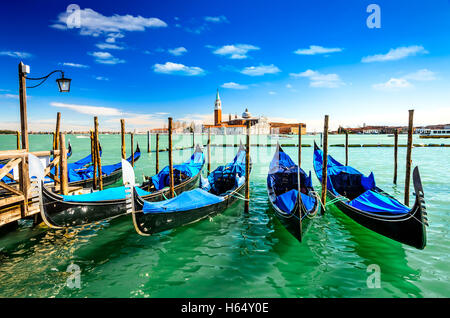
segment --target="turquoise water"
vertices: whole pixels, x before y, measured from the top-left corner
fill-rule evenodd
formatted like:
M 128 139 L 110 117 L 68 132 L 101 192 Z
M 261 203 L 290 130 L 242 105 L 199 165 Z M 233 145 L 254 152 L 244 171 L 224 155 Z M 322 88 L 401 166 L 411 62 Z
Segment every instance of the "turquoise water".
M 449 239 L 450 202 L 448 181 L 450 177 L 449 160 L 450 148 L 417 147 L 413 148 L 413 165 L 419 165 L 423 183 L 430 226 L 427 230 L 428 244 L 425 250 L 420 251 L 385 238 L 360 226 L 332 206 L 325 215 L 313 219 L 302 244 L 294 239 L 281 225 L 271 211 L 268 204 L 265 183 L 268 167 L 275 147 L 252 147 L 251 152 L 252 162 L 250 214 L 243 214 L 243 203 L 239 202 L 217 217 L 178 229 L 149 237 L 142 237 L 135 233 L 131 220 L 128 216 L 79 229 L 61 230 L 49 230 L 42 225 L 33 228 L 29 222 L 22 222 L 19 230 L 0 236 L 0 297 L 446 297 L 450 296 Z M 349 163 L 364 173 L 374 172 L 378 185 L 403 201 L 405 148 L 399 148 L 398 186 L 392 185 L 393 167 L 393 148 L 349 148 Z M 137 179 L 142 180 L 142 174 L 153 175 L 155 170 L 155 154 L 146 152 L 146 135 L 136 135 L 143 153 L 135 168 Z M 103 164 L 116 163 L 120 157 L 120 135 L 102 135 Z M 212 168 L 232 159 L 237 148 L 211 147 Z M 74 153 L 70 161 L 74 161 L 86 155 L 90 148 L 89 139 L 69 135 Z M 373 136 L 350 136 L 350 144 L 393 143 L 393 137 Z M 366 270 L 370 264 L 379 265 L 381 272 L 380 288 L 369 288 L 366 282 L 370 274 Z M 72 263 L 79 265 L 81 288 L 68 288 L 66 281 L 70 278 L 66 268 Z M 47 150 L 51 142 L 51 136 L 31 135 L 30 150 Z M 264 136 L 252 136 L 252 143 L 295 143 L 298 137 L 277 139 Z M 303 148 L 303 170 L 312 170 L 312 147 Z M 0 136 L 0 150 L 15 148 L 15 136 Z M 213 136 L 213 143 L 238 143 L 243 136 Z M 193 150 L 183 150 L 174 152 L 174 163 L 188 158 Z M 191 136 L 174 136 L 175 146 L 191 145 Z M 344 160 L 344 148 L 330 147 L 328 152 L 340 161 Z M 414 137 L 414 143 L 449 143 L 448 139 L 426 140 Z M 344 144 L 344 136 L 331 135 L 328 144 Z M 285 150 L 296 161 L 298 149 L 287 146 Z M 318 136 L 303 136 L 303 144 L 312 144 L 313 139 L 320 140 Z M 167 152 L 161 152 L 160 168 L 167 164 Z M 196 135 L 196 141 L 206 143 L 206 136 Z M 406 144 L 406 135 L 400 135 L 400 144 Z M 166 139 L 161 137 L 161 148 L 166 144 Z M 313 173 L 314 186 L 320 186 Z

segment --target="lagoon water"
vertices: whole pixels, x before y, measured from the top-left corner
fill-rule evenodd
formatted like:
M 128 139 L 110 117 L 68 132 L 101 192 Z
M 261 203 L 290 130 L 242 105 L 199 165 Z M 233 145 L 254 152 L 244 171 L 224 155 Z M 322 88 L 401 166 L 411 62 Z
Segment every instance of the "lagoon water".
M 126 216 L 107 222 L 70 230 L 51 230 L 42 225 L 34 227 L 29 221 L 21 222 L 19 230 L 0 235 L 0 297 L 450 297 L 450 246 L 449 242 L 450 202 L 450 148 L 436 147 L 414 147 L 412 164 L 420 167 L 430 225 L 427 229 L 427 247 L 422 251 L 400 244 L 361 227 L 333 206 L 328 209 L 326 214 L 313 220 L 301 244 L 288 233 L 278 221 L 269 207 L 266 190 L 266 178 L 269 164 L 274 152 L 274 147 L 253 147 L 251 151 L 252 161 L 250 214 L 244 214 L 242 201 L 212 219 L 148 237 L 139 236 L 135 231 L 130 217 Z M 349 148 L 349 163 L 365 174 L 374 172 L 378 186 L 403 201 L 403 196 L 406 147 L 399 148 L 398 186 L 393 185 L 393 148 L 376 147 L 372 148 Z M 141 182 L 143 174 L 151 176 L 155 171 L 155 153 L 147 153 L 146 135 L 136 135 L 135 140 L 141 145 L 142 155 L 135 167 L 137 179 Z M 118 162 L 120 158 L 120 135 L 100 135 L 103 150 L 102 165 Z M 90 139 L 68 134 L 74 152 L 69 162 L 79 159 L 90 151 Z M 211 147 L 212 168 L 231 160 L 237 149 L 232 147 Z M 350 136 L 350 144 L 393 144 L 393 138 L 386 135 Z M 51 135 L 30 135 L 31 151 L 48 150 L 51 144 Z M 252 136 L 252 144 L 296 143 L 298 137 L 280 138 L 265 136 Z M 368 288 L 367 280 L 372 272 L 367 269 L 372 263 L 380 267 L 380 288 Z M 67 269 L 72 263 L 80 268 L 80 288 L 70 288 L 67 283 L 73 281 Z M 304 147 L 302 153 L 302 168 L 307 171 L 312 170 L 313 147 Z M 213 136 L 212 144 L 237 143 L 245 136 Z M 0 135 L 0 150 L 15 149 L 15 136 Z M 187 146 L 191 144 L 191 135 L 174 135 L 175 146 Z M 174 163 L 188 159 L 193 150 L 174 151 Z M 338 160 L 344 161 L 344 147 L 330 147 L 328 152 Z M 414 136 L 414 143 L 450 143 L 449 139 L 427 140 Z M 344 143 L 344 135 L 330 135 L 329 145 Z M 296 161 L 298 148 L 286 146 L 285 151 Z M 319 142 L 320 136 L 303 136 L 303 144 L 312 144 L 314 139 Z M 167 152 L 160 152 L 160 168 L 168 164 Z M 206 143 L 207 136 L 196 135 L 196 142 Z M 399 144 L 406 144 L 406 135 L 399 135 Z M 161 149 L 167 145 L 167 137 L 161 136 Z M 312 171 L 314 185 L 319 189 L 319 182 Z M 152 150 L 156 140 L 152 135 Z M 129 136 L 127 147 L 129 155 Z

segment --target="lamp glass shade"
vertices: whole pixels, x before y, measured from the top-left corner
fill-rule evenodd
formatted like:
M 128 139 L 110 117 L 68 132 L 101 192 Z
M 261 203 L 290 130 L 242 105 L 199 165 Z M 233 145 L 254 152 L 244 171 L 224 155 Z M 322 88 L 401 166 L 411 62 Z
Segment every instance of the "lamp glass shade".
M 63 77 L 56 80 L 59 88 L 60 93 L 61 92 L 69 92 L 70 90 L 71 79 Z

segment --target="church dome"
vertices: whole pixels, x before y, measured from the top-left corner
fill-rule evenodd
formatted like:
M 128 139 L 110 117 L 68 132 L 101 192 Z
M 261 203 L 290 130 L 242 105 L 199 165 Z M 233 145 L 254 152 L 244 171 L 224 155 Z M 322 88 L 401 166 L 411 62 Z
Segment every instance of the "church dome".
M 242 118 L 243 118 L 247 119 L 251 117 L 251 113 L 249 113 L 247 108 L 246 108 L 244 113 L 243 111 Z

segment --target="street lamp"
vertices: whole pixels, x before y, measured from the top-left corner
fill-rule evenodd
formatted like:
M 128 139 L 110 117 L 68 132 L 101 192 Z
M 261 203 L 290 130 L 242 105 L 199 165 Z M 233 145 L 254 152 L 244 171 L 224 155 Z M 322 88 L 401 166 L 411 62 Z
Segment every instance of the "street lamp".
M 26 75 L 30 73 L 30 67 L 20 62 L 18 67 L 19 73 L 19 85 L 20 107 L 21 122 L 22 140 L 22 149 L 29 150 L 28 136 L 27 117 L 26 92 L 26 88 L 34 88 L 39 86 L 45 82 L 52 74 L 57 72 L 61 73 L 61 77 L 56 80 L 60 92 L 69 92 L 70 90 L 71 79 L 64 77 L 64 72 L 60 70 L 55 70 L 51 72 L 47 75 L 43 77 L 37 78 L 30 78 Z M 26 79 L 34 81 L 41 81 L 37 85 L 26 87 Z

